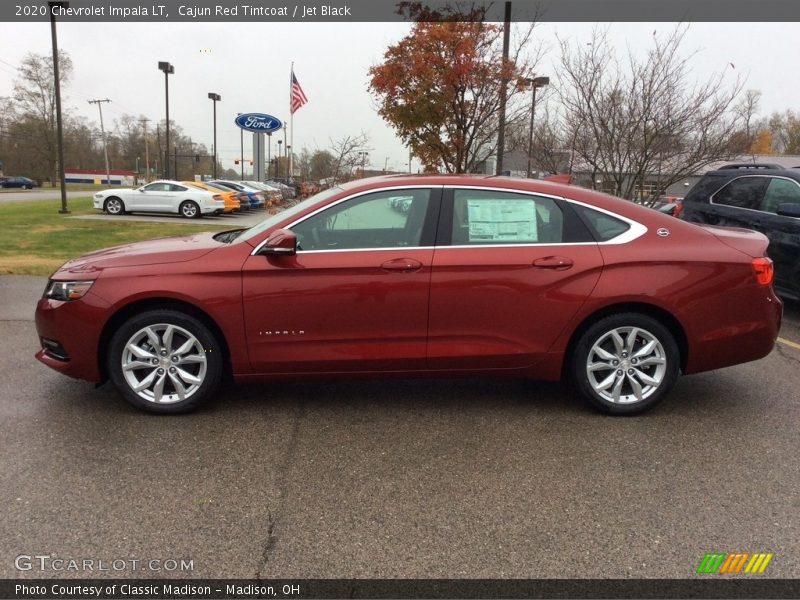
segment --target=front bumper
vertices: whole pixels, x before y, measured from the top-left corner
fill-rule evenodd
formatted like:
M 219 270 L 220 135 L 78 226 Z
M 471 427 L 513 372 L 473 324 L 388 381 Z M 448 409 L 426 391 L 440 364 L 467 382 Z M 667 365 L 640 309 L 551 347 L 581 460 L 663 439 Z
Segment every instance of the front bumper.
M 98 353 L 100 338 L 105 322 L 108 305 L 90 292 L 80 300 L 69 302 L 40 298 L 35 313 L 35 323 L 42 347 L 35 356 L 40 362 L 67 376 L 99 383 L 103 378 L 98 360 Z

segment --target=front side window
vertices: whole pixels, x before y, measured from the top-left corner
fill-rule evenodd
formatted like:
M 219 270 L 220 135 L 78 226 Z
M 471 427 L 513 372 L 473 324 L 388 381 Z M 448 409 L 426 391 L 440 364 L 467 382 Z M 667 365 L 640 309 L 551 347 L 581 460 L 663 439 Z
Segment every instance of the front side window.
M 153 183 L 148 185 L 143 188 L 145 191 L 152 192 L 156 192 L 169 191 L 170 184 L 164 183 Z
M 562 212 L 554 200 L 544 197 L 525 195 L 509 192 L 486 190 L 455 190 L 453 204 L 452 245 L 534 244 L 563 243 L 564 220 Z
M 776 213 L 779 205 L 788 203 L 793 204 L 800 204 L 800 186 L 794 181 L 786 179 L 776 178 L 772 178 L 768 186 L 761 206 L 761 210 L 772 213 Z
M 730 182 L 713 195 L 713 203 L 740 208 L 758 209 L 768 179 L 764 177 L 741 177 Z
M 390 248 L 419 246 L 431 193 L 431 189 L 380 191 L 348 199 L 301 222 L 291 228 L 298 238 L 298 251 Z

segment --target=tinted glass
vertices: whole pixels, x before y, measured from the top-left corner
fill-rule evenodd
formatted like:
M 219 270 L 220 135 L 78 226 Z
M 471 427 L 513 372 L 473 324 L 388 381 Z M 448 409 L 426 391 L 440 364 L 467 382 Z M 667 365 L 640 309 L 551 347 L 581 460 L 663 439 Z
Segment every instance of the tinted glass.
M 553 199 L 507 192 L 483 190 L 454 190 L 452 245 L 561 243 L 563 239 L 563 214 Z
M 187 191 L 187 188 L 179 185 L 173 184 L 172 183 L 169 187 L 169 191 L 176 192 L 182 192 Z
M 298 249 L 303 250 L 323 250 L 362 249 L 419 246 L 430 196 L 430 189 L 413 189 L 375 192 L 344 201 L 305 220 L 291 228 L 298 238 Z
M 713 203 L 742 208 L 756 209 L 759 207 L 764 188 L 769 180 L 765 177 L 744 177 L 733 180 L 713 195 Z
M 573 208 L 582 216 L 592 230 L 598 242 L 610 241 L 629 230 L 631 226 L 626 222 L 600 211 L 595 210 L 585 206 L 577 204 L 572 204 Z
M 800 186 L 794 181 L 786 179 L 772 178 L 768 186 L 761 206 L 761 210 L 772 213 L 776 213 L 779 205 L 785 203 L 800 204 Z
M 169 189 L 169 184 L 163 183 L 153 183 L 144 187 L 145 190 L 153 192 L 168 191 Z

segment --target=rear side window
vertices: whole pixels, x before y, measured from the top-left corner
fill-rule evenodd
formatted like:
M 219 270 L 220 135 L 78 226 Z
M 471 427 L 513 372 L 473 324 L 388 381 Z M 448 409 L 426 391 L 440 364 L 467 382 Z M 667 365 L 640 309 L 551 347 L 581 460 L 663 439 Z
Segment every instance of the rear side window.
M 795 181 L 779 178 L 772 178 L 768 186 L 761 206 L 761 210 L 775 214 L 779 205 L 787 203 L 796 204 L 800 204 L 800 187 Z
M 511 244 L 547 244 L 562 243 L 564 239 L 564 218 L 561 210 L 554 200 L 549 198 L 498 191 L 480 190 L 455 190 L 453 208 L 452 245 Z
M 592 231 L 597 241 L 602 242 L 609 241 L 621 235 L 629 230 L 630 226 L 627 222 L 604 213 L 579 204 L 572 204 L 573 208 L 579 213 Z
M 767 177 L 741 177 L 730 182 L 712 196 L 713 204 L 725 205 L 740 208 L 755 209 L 759 208 L 764 191 L 768 181 Z

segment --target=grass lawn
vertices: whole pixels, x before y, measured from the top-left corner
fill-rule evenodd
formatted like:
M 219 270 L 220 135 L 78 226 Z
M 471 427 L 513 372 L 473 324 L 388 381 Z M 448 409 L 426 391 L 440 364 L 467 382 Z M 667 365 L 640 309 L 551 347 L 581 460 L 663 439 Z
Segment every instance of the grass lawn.
M 35 275 L 49 275 L 65 261 L 90 251 L 110 246 L 142 240 L 207 231 L 231 229 L 231 225 L 215 226 L 206 224 L 154 223 L 74 219 L 68 217 L 83 214 L 98 214 L 93 208 L 91 198 L 70 199 L 71 216 L 58 214 L 58 202 L 23 202 L 0 205 L 0 274 Z

